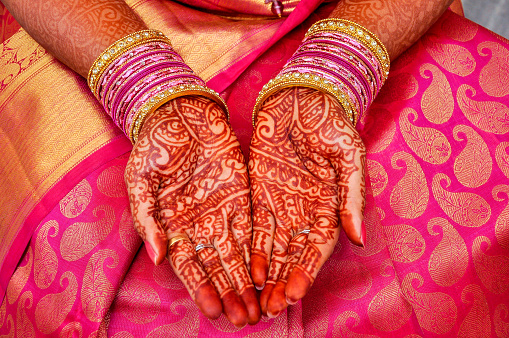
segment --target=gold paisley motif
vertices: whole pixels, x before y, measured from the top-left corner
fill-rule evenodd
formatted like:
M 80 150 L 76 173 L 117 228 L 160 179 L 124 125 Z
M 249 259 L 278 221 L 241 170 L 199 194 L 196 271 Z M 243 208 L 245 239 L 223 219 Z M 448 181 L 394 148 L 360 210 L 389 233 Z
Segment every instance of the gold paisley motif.
M 341 299 L 353 300 L 361 298 L 371 289 L 372 283 L 372 278 L 370 273 L 366 266 L 359 261 L 329 259 L 322 269 L 321 273 L 321 278 L 315 282 L 320 285 L 330 293 L 335 296 Z
M 28 249 L 21 262 L 26 260 L 26 264 L 23 266 L 18 266 L 9 281 L 6 292 L 6 297 L 9 304 L 13 304 L 18 298 L 26 284 L 28 280 L 31 273 L 33 262 L 33 256 L 32 249 L 29 245 Z M 5 312 L 5 307 L 7 302 L 4 300 L 2 307 L 4 312 L 0 309 L 0 328 L 3 323 Z
M 153 321 L 159 314 L 161 306 L 161 301 L 157 292 L 152 287 L 138 279 L 126 278 L 123 283 L 116 297 L 116 301 L 119 306 L 119 312 L 126 318 L 133 323 L 138 324 L 145 324 Z
M 120 197 L 127 196 L 127 188 L 125 184 L 124 177 L 124 168 L 121 166 L 113 166 L 106 169 L 98 176 L 97 181 L 97 187 L 100 192 L 109 197 Z
M 333 337 L 341 337 L 364 338 L 374 338 L 379 337 L 373 335 L 357 333 L 350 330 L 352 328 L 354 328 L 359 325 L 360 321 L 360 317 L 356 312 L 352 311 L 346 311 L 342 313 L 334 320 Z M 346 324 L 348 323 L 352 317 L 354 319 L 354 323 L 350 327 Z
M 9 314 L 7 318 L 7 323 L 9 327 L 9 333 L 8 333 L 5 335 L 0 335 L 0 338 L 14 338 L 15 336 L 15 328 L 14 321 L 11 314 Z
M 484 253 L 489 250 L 491 246 L 491 242 L 488 237 L 480 236 L 474 239 L 472 247 L 472 253 L 475 269 L 478 277 L 486 288 L 493 293 L 498 294 L 505 294 L 509 287 L 509 257 L 501 255 L 497 256 L 489 256 Z M 484 243 L 488 244 L 486 250 L 482 250 L 482 244 Z
M 162 287 L 167 289 L 176 290 L 184 289 L 185 287 L 181 281 L 175 274 L 171 266 L 166 259 L 163 263 L 157 266 L 154 266 L 153 271 L 153 277 L 156 283 Z
M 509 309 L 506 304 L 500 303 L 502 304 L 498 304 L 495 310 L 493 318 L 494 326 L 496 335 L 500 338 L 504 338 L 509 337 Z
M 432 252 L 428 264 L 428 270 L 432 279 L 437 285 L 445 287 L 451 286 L 460 280 L 465 273 L 468 265 L 468 253 L 466 245 L 463 239 L 460 235 L 448 221 L 442 218 L 438 217 L 430 220 L 427 225 L 428 231 L 433 237 L 439 234 L 433 230 L 436 226 L 442 228 L 442 239 Z
M 392 260 L 397 262 L 406 263 L 412 262 L 420 258 L 426 249 L 426 244 L 424 239 L 418 230 L 409 225 L 403 224 L 396 225 L 391 225 L 382 227 L 386 236 L 389 252 Z
M 6 314 L 6 308 L 7 304 L 6 295 L 4 295 L 4 299 L 2 301 L 0 308 L 0 328 L 3 327 L 4 322 Z
M 403 152 L 399 152 L 394 154 L 391 160 L 392 167 L 395 169 L 402 169 L 403 167 L 398 165 L 398 161 L 403 162 L 406 166 L 406 172 L 404 176 L 394 187 L 390 196 L 390 205 L 395 214 L 403 218 L 414 219 L 422 215 L 426 209 L 429 199 L 429 192 L 424 173 L 421 167 L 411 154 Z
M 463 321 L 459 329 L 458 337 L 471 337 L 482 338 L 484 337 L 489 338 L 491 335 L 491 323 L 489 311 L 489 307 L 484 294 L 479 285 L 471 284 L 465 287 L 461 295 L 462 302 L 466 304 L 473 303 L 469 312 Z M 472 297 L 468 297 L 469 293 Z M 468 299 L 473 297 L 473 300 Z
M 385 242 L 381 239 L 383 239 L 383 229 L 377 211 L 374 207 L 374 203 L 368 203 L 364 214 L 364 222 L 366 229 L 366 243 L 364 248 L 357 246 L 350 242 L 350 247 L 353 252 L 357 255 L 363 257 L 367 257 L 376 254 L 385 248 Z
M 242 329 L 233 325 L 224 315 L 223 313 L 219 318 L 215 320 L 209 319 L 209 322 L 219 331 L 227 333 L 233 333 L 238 331 Z
M 85 270 L 82 286 L 81 293 L 82 306 L 85 314 L 88 319 L 93 322 L 101 322 L 108 310 L 115 296 L 115 291 L 112 284 L 110 283 L 103 270 L 104 265 L 109 268 L 112 269 L 116 267 L 118 263 L 118 253 L 109 249 L 104 249 L 96 252 L 92 255 Z M 103 264 L 110 258 L 111 258 L 112 263 L 108 265 Z
M 508 179 L 509 177 L 509 155 L 507 151 L 507 150 L 509 146 L 509 142 L 501 142 L 497 147 L 495 157 L 499 168 L 504 174 Z
M 371 323 L 376 329 L 387 332 L 397 330 L 410 320 L 412 312 L 412 307 L 402 296 L 399 282 L 394 274 L 394 278 L 390 283 L 377 293 L 368 306 L 368 316 Z M 390 267 L 390 259 L 385 265 Z M 381 275 L 384 275 L 383 270 Z
M 414 109 L 406 107 L 402 110 L 399 119 L 400 130 L 407 145 L 423 160 L 432 164 L 441 164 L 445 162 L 449 159 L 451 152 L 450 144 L 445 135 L 441 132 L 433 128 L 421 127 L 417 127 L 411 123 L 417 121 L 417 113 Z
M 60 244 L 60 249 L 62 257 L 68 261 L 75 261 L 85 256 L 92 250 L 102 241 L 106 238 L 111 231 L 115 220 L 115 216 L 113 207 L 109 205 L 103 205 L 96 207 L 93 211 L 93 215 L 98 218 L 98 211 L 102 212 L 104 216 L 96 222 L 76 222 L 64 231 Z
M 459 16 L 450 15 L 447 19 L 442 21 L 441 28 L 444 33 L 451 38 L 457 41 L 465 42 L 473 39 L 477 33 L 478 29 L 478 25 L 468 20 L 465 20 Z
M 495 226 L 495 236 L 500 246 L 509 251 L 509 204 L 507 204 L 503 211 L 500 214 L 497 219 Z M 499 193 L 505 193 L 505 195 L 509 197 L 509 185 L 505 185 L 501 184 L 494 187 L 492 193 L 493 198 L 497 201 L 504 201 L 504 198 L 499 198 Z
M 309 297 L 304 297 L 302 300 L 303 314 L 302 318 L 306 318 L 306 337 L 310 337 L 323 338 L 327 336 L 330 315 L 328 306 L 326 301 L 322 301 L 323 297 L 323 291 L 322 294 L 314 290 L 320 289 L 318 288 L 311 288 L 309 292 Z M 317 280 L 323 281 L 323 278 L 319 275 Z
M 366 123 L 361 136 L 366 135 L 377 135 L 377 137 L 364 137 L 366 149 L 368 153 L 372 154 L 380 152 L 386 149 L 393 140 L 396 130 L 395 122 L 391 112 L 383 108 L 372 106 L 369 111 L 369 114 L 366 114 Z
M 134 227 L 132 217 L 128 207 L 123 211 L 120 221 L 119 226 L 119 234 L 121 242 L 125 249 L 134 254 L 139 248 L 142 242 L 141 237 L 137 233 Z
M 448 44 L 437 42 L 440 40 L 436 35 L 428 34 L 421 39 L 427 51 L 440 66 L 449 72 L 463 77 L 471 74 L 475 70 L 476 64 L 475 58 L 472 55 L 468 49 L 456 44 Z
M 120 331 L 122 332 L 117 332 L 116 334 L 111 337 L 113 338 L 135 338 L 132 334 L 127 331 Z
M 76 337 L 81 338 L 83 335 L 83 330 L 81 324 L 78 322 L 71 322 L 64 327 L 60 333 L 59 337 L 62 338 L 74 338 Z
M 249 334 L 244 336 L 244 338 L 284 338 L 289 337 L 287 312 L 283 312 L 277 317 L 273 321 L 269 328 L 267 328 L 261 331 L 255 332 Z
M 458 88 L 457 95 L 457 102 L 462 112 L 469 121 L 478 128 L 486 132 L 497 134 L 504 134 L 509 132 L 509 109 L 504 103 L 493 101 L 476 101 L 472 99 L 476 94 L 476 90 L 467 84 L 463 84 Z M 468 90 L 472 98 L 467 95 Z
M 489 219 L 491 215 L 491 208 L 484 198 L 474 193 L 462 192 L 456 193 L 450 192 L 442 188 L 441 181 L 446 180 L 446 188 L 450 187 L 451 181 L 449 177 L 443 173 L 439 173 L 434 176 L 432 184 L 432 189 L 434 197 L 444 212 L 455 222 L 463 226 L 470 227 L 479 227 L 485 224 Z
M 418 280 L 418 288 L 422 286 L 424 281 L 423 277 L 417 273 L 408 273 L 405 277 L 402 283 L 402 292 L 404 296 L 411 304 L 414 310 L 420 326 L 426 330 L 436 334 L 444 334 L 449 332 L 456 322 L 457 316 L 457 308 L 452 298 L 448 295 L 442 292 L 424 293 L 418 293 L 412 285 L 413 280 Z
M 60 210 L 63 215 L 68 218 L 74 218 L 80 215 L 86 208 L 89 204 L 91 200 L 92 194 L 92 189 L 89 183 L 86 179 L 84 179 L 79 183 L 61 200 L 59 204 Z
M 164 338 L 174 336 L 177 332 L 180 337 L 198 337 L 200 321 L 199 323 L 200 314 L 198 309 L 194 303 L 188 297 L 186 298 L 178 299 L 171 304 L 170 308 L 173 314 L 178 315 L 185 315 L 180 321 L 158 327 L 149 333 L 145 338 Z M 185 309 L 185 312 L 181 309 Z
M 44 289 L 48 288 L 54 280 L 58 269 L 58 259 L 56 254 L 48 240 L 48 236 L 55 237 L 57 236 L 59 229 L 58 221 L 50 220 L 42 225 L 37 235 L 34 247 L 34 280 L 37 287 Z M 54 230 L 51 236 L 49 233 L 52 228 Z
M 386 81 L 379 94 L 377 98 L 377 102 L 383 104 L 402 101 L 407 100 L 413 97 L 417 94 L 419 87 L 418 82 L 414 76 L 409 73 L 404 72 L 400 73 L 392 74 Z
M 456 141 L 460 141 L 465 140 L 460 135 L 460 133 L 465 134 L 467 141 L 467 145 L 456 158 L 454 164 L 454 173 L 459 182 L 465 186 L 471 188 L 476 188 L 486 183 L 491 175 L 492 167 L 492 159 L 487 145 L 481 136 L 472 128 L 466 125 L 456 125 L 453 130 L 453 134 Z
M 63 292 L 56 294 L 46 294 L 38 303 L 35 310 L 35 319 L 37 327 L 40 331 L 46 334 L 49 334 L 53 332 L 62 324 L 75 303 L 78 286 L 75 275 L 69 271 L 65 271 L 60 278 L 60 286 L 64 287 L 63 283 L 64 279 L 68 281 L 68 283 Z
M 451 88 L 446 76 L 444 74 L 439 68 L 434 65 L 429 63 L 425 63 L 420 68 L 420 73 L 423 78 L 427 79 L 430 77 L 427 72 L 431 73 L 432 81 L 429 86 L 424 92 L 421 99 L 421 110 L 428 121 L 437 124 L 442 124 L 448 121 L 453 114 L 454 106 L 454 99 Z
M 17 309 L 16 320 L 16 336 L 19 337 L 28 338 L 35 337 L 35 330 L 33 325 L 25 311 L 25 305 L 26 309 L 30 309 L 33 304 L 33 296 L 31 291 L 27 291 L 22 294 L 18 303 Z M 28 305 L 25 304 L 28 299 Z
M 509 51 L 502 45 L 496 42 L 490 41 L 483 41 L 478 45 L 477 50 L 481 56 L 487 56 L 491 55 L 489 62 L 483 67 L 479 75 L 479 84 L 483 91 L 489 95 L 495 97 L 502 97 L 509 94 Z M 486 53 L 485 50 L 487 50 L 491 53 Z
M 381 221 L 384 220 L 386 215 L 385 216 L 385 211 L 382 209 L 378 207 L 376 207 L 376 211 L 378 215 L 378 216 Z
M 378 196 L 383 192 L 387 185 L 388 180 L 388 176 L 385 170 L 382 165 L 378 162 L 373 160 L 367 159 L 366 164 L 369 180 L 371 185 L 372 191 L 373 196 Z

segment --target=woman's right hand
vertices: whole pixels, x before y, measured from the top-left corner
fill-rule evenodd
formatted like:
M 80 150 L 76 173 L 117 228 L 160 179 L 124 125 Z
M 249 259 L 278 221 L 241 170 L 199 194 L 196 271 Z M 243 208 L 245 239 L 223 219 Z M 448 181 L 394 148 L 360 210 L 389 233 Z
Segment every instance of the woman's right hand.
M 167 257 L 176 274 L 184 284 L 201 311 L 209 318 L 218 318 L 223 311 L 228 319 L 238 327 L 259 322 L 261 314 L 256 294 L 247 266 L 250 261 L 250 248 L 252 236 L 248 172 L 239 144 L 221 108 L 211 100 L 196 96 L 186 96 L 171 101 L 146 118 L 129 160 L 125 174 L 135 226 L 155 264 L 159 264 Z M 167 249 L 168 241 L 176 236 L 184 236 L 186 240 L 180 240 Z M 195 247 L 199 244 L 210 246 L 197 251 Z

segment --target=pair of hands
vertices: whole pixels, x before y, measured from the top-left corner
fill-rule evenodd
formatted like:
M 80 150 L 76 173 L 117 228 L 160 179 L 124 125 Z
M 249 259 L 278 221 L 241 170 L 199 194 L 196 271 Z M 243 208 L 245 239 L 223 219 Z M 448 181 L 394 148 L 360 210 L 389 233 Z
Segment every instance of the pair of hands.
M 259 112 L 250 150 L 249 174 L 238 142 L 221 108 L 210 100 L 196 96 L 178 98 L 166 104 L 146 119 L 128 163 L 125 174 L 135 227 L 145 242 L 150 256 L 157 265 L 166 257 L 202 312 L 209 318 L 218 318 L 223 312 L 235 326 L 258 323 L 262 313 L 274 318 L 290 304 L 295 303 L 307 293 L 321 267 L 331 254 L 338 239 L 341 225 L 352 242 L 361 246 L 365 240 L 363 229 L 365 148 L 357 132 L 348 121 L 340 106 L 334 98 L 313 89 L 296 87 L 283 90 L 267 99 Z M 168 241 L 183 234 L 188 240 L 178 241 L 168 249 Z M 212 245 L 197 252 L 194 247 L 199 244 Z M 257 295 L 255 287 L 262 292 Z

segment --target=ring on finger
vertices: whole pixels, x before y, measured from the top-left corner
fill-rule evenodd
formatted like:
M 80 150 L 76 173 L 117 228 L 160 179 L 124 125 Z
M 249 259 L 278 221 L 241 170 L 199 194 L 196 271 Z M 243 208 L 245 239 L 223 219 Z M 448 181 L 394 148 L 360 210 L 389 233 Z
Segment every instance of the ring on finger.
M 184 240 L 188 240 L 188 237 L 184 235 L 177 235 L 177 236 L 170 238 L 168 244 L 168 249 L 169 249 L 178 242 Z
M 300 231 L 299 231 L 294 237 L 298 236 L 302 234 L 308 234 L 310 233 L 310 229 L 304 229 Z
M 197 245 L 196 244 L 195 251 L 197 252 L 205 248 L 213 248 L 215 247 L 211 244 L 205 244 L 201 243 Z

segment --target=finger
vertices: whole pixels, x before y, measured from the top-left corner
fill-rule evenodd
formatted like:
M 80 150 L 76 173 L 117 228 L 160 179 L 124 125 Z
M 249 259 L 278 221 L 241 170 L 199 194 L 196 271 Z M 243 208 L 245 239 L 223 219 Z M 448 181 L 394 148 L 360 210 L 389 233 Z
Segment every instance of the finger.
M 255 287 L 259 290 L 263 289 L 265 285 L 268 276 L 271 252 L 272 252 L 273 241 L 273 237 L 275 229 L 275 219 L 272 213 L 268 209 L 261 206 L 253 205 L 253 239 L 251 251 L 251 274 Z
M 278 226 L 275 231 L 274 240 L 270 264 L 269 273 L 267 277 L 266 284 L 260 296 L 260 305 L 263 313 L 271 317 L 275 317 L 276 315 L 268 312 L 268 302 L 285 263 L 286 263 L 289 243 L 291 239 L 291 233 L 286 227 Z
M 127 184 L 133 222 L 136 230 L 145 243 L 148 255 L 156 266 L 160 264 L 164 261 L 167 254 L 167 237 L 165 232 L 158 219 L 157 201 L 153 192 L 157 189 L 157 182 L 152 182 L 134 174 L 132 166 L 128 165 L 125 176 Z
M 168 249 L 168 259 L 173 269 L 188 291 L 191 297 L 195 302 L 202 313 L 207 317 L 211 319 L 217 319 L 223 311 L 222 307 L 221 300 L 215 288 L 209 279 L 207 274 L 204 270 L 195 251 L 194 246 L 189 240 L 182 240 L 177 242 Z M 182 234 L 172 233 L 169 237 L 171 238 Z
M 224 312 L 229 321 L 238 327 L 246 326 L 248 313 L 242 301 L 237 294 L 231 284 L 229 278 L 222 265 L 220 257 L 217 251 L 213 248 L 205 248 L 200 250 L 199 250 L 197 254 L 201 261 L 203 266 L 220 297 L 222 302 Z
M 294 267 L 298 262 L 305 247 L 307 240 L 307 234 L 302 233 L 293 237 L 289 246 L 287 259 L 280 274 L 279 278 L 270 295 L 267 306 L 267 312 L 270 317 L 275 317 L 288 306 L 296 303 L 289 301 L 286 297 L 286 293 L 285 291 L 288 279 Z
M 245 194 L 242 194 L 235 202 L 238 207 L 239 211 L 235 214 L 231 222 L 231 226 L 230 227 L 234 237 L 240 248 L 240 251 L 243 257 L 243 259 L 246 265 L 249 266 L 251 257 L 251 247 L 253 235 L 253 232 L 251 220 L 251 213 L 249 197 L 249 190 L 246 190 Z
M 234 239 L 232 234 L 228 232 L 223 238 L 217 238 L 215 242 L 224 269 L 235 289 L 240 296 L 247 310 L 248 323 L 251 325 L 255 324 L 260 320 L 261 314 L 259 303 L 257 299 L 255 290 L 246 265 L 241 254 L 237 243 Z
M 356 131 L 352 129 L 352 136 L 346 136 L 340 139 L 340 145 L 343 149 L 343 153 L 341 157 L 335 159 L 331 162 L 337 172 L 338 196 L 340 202 L 339 211 L 341 225 L 350 241 L 357 245 L 361 246 L 365 246 L 365 227 L 363 223 L 363 215 L 365 204 L 365 160 L 366 150 Z
M 298 261 L 295 265 L 290 274 L 286 287 L 286 297 L 290 303 L 295 303 L 299 300 L 304 297 L 313 283 L 319 271 L 325 262 L 331 255 L 337 242 L 339 235 L 339 230 L 336 218 L 332 216 L 322 216 L 317 219 L 308 236 L 306 244 Z

